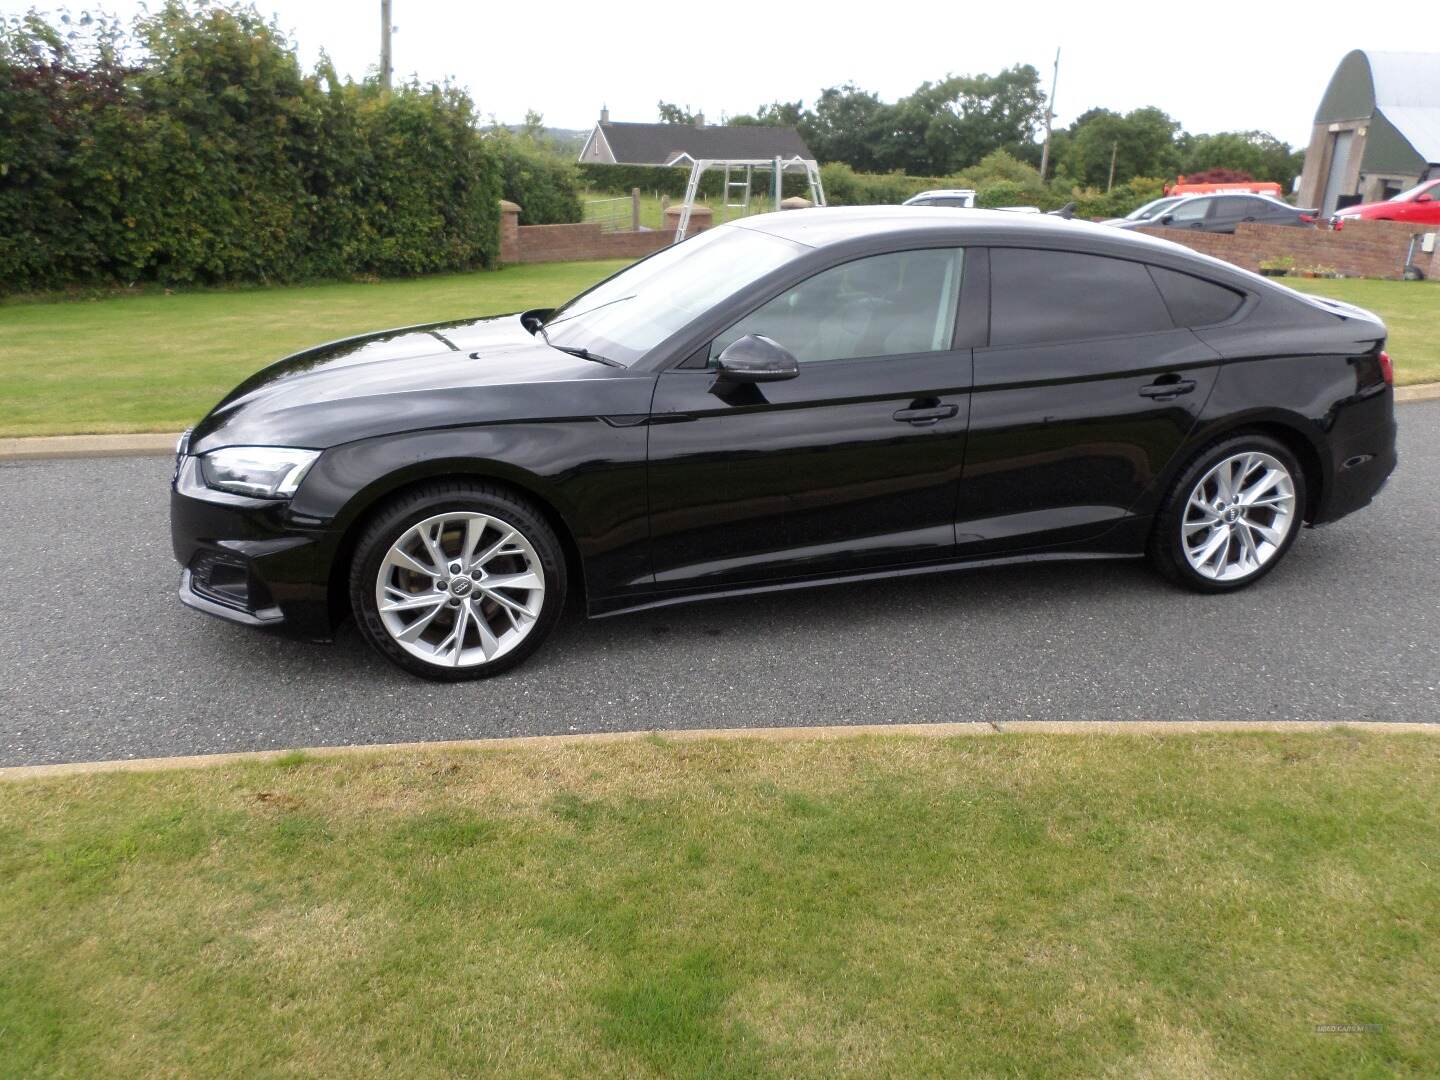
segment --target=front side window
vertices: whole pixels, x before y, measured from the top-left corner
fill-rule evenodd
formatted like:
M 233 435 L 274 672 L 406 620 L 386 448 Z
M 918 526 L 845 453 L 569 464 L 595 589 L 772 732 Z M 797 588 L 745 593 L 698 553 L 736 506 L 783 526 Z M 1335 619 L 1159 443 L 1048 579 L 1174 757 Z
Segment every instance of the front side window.
M 770 301 L 735 324 L 711 343 L 711 361 L 729 344 L 747 334 L 759 334 L 777 341 L 802 363 L 949 350 L 952 346 L 963 263 L 962 248 L 893 252 L 852 261 L 817 274 Z
M 1163 212 L 1177 203 L 1179 199 L 1172 197 L 1164 197 L 1143 205 L 1126 216 L 1126 220 L 1150 220 L 1160 216 Z
M 543 326 L 549 344 L 585 350 L 627 366 L 724 299 L 810 250 L 806 247 L 754 229 L 722 226 L 663 250 L 625 270 L 559 308 Z
M 1180 202 L 1168 211 L 1174 224 L 1188 224 L 1204 220 L 1214 201 L 1209 199 L 1191 199 Z
M 1422 194 L 1429 194 L 1434 199 L 1440 199 L 1440 181 L 1426 181 L 1391 197 L 1388 201 L 1395 202 L 1412 201 Z
M 1175 325 L 1145 265 L 1126 260 L 1073 252 L 998 248 L 991 251 L 991 344 L 996 346 L 1069 342 L 1172 330 Z

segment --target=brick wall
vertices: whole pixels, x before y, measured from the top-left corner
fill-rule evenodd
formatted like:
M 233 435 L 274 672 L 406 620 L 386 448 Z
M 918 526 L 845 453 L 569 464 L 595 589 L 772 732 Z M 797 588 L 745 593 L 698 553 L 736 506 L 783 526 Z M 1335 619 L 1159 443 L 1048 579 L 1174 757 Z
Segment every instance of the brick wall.
M 1298 268 L 1324 266 L 1350 277 L 1402 278 L 1406 252 L 1412 235 L 1424 228 L 1403 223 L 1361 220 L 1349 223 L 1339 232 L 1326 228 L 1308 229 L 1243 222 L 1233 235 L 1201 233 L 1169 228 L 1148 228 L 1140 231 L 1175 241 L 1256 272 L 1262 260 L 1289 256 Z M 598 223 L 518 226 L 519 207 L 515 203 L 501 202 L 501 261 L 508 264 L 609 259 L 637 259 L 671 244 L 679 207 L 669 208 L 666 229 L 646 232 L 604 232 Z M 1429 279 L 1440 280 L 1440 244 L 1433 254 L 1417 253 L 1414 260 Z M 691 235 L 711 226 L 710 211 L 697 207 L 687 233 Z
M 597 260 L 602 259 L 637 259 L 669 245 L 673 240 L 676 221 L 667 217 L 667 227 L 657 231 L 627 232 L 605 232 L 598 223 L 519 226 L 518 219 L 520 209 L 515 203 L 501 201 L 501 262 L 507 264 Z M 711 226 L 710 212 L 697 209 L 687 230 L 688 236 Z
M 1348 223 L 1339 232 L 1325 228 L 1310 229 L 1242 222 L 1234 235 L 1201 233 L 1169 228 L 1146 228 L 1141 231 L 1182 244 L 1256 272 L 1262 260 L 1291 257 L 1297 269 L 1318 266 L 1330 268 L 1345 276 L 1401 279 L 1407 250 L 1413 233 L 1434 230 L 1435 226 L 1417 226 L 1404 223 L 1362 220 Z M 1440 279 L 1440 244 L 1434 254 L 1419 253 L 1418 244 L 1414 262 L 1429 278 Z

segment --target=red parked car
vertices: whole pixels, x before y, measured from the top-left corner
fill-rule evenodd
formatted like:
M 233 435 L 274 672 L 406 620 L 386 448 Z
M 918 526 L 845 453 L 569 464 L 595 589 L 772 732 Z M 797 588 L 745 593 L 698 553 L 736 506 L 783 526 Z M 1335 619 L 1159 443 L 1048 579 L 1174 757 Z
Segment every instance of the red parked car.
M 1440 225 L 1440 178 L 1424 182 L 1383 202 L 1359 204 L 1340 209 L 1332 219 L 1334 226 L 1339 229 L 1349 219 L 1393 220 L 1425 225 Z

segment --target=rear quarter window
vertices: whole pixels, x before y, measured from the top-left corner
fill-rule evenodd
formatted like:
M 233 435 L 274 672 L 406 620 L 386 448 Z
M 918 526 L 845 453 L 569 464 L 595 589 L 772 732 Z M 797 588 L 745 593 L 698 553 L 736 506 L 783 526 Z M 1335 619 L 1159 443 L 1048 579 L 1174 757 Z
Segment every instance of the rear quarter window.
M 1176 325 L 1190 328 L 1212 325 L 1225 321 L 1236 313 L 1244 300 L 1243 293 L 1188 274 L 1150 265 L 1149 270 Z

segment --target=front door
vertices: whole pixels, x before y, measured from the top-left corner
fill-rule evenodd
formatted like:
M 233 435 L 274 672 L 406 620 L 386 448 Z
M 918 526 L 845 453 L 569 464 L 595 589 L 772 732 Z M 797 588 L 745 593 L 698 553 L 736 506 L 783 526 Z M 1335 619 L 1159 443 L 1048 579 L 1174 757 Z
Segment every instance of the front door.
M 957 516 L 957 542 L 963 555 L 1080 541 L 1095 537 L 1124 519 L 1150 489 L 1194 426 L 1215 382 L 1217 355 L 1172 316 L 1160 289 L 1172 289 L 1176 310 L 1203 302 L 1192 291 L 1208 288 L 1227 295 L 1233 313 L 1241 298 L 1196 278 L 1131 261 L 1070 252 L 999 248 L 989 251 L 992 306 L 990 346 L 977 349 L 967 457 Z
M 971 369 L 971 351 L 954 347 L 965 253 L 958 247 L 897 252 L 854 260 L 821 272 L 767 302 L 717 338 L 707 350 L 711 359 L 745 333 L 765 334 L 799 359 L 799 376 L 779 382 L 727 386 L 708 368 L 668 370 L 659 377 L 652 411 L 649 448 L 652 554 L 656 585 L 664 590 L 742 585 L 793 576 L 823 576 L 877 567 L 945 560 L 954 550 L 953 510 L 963 461 Z

